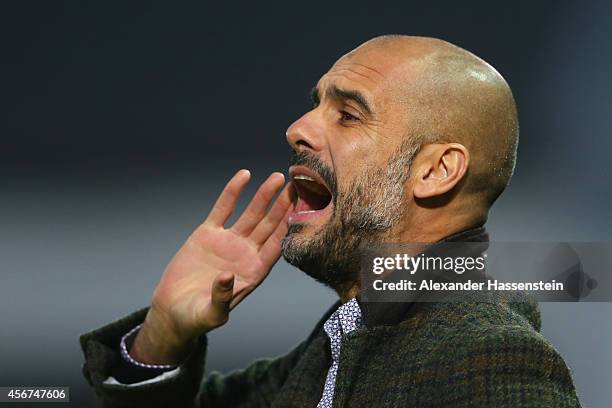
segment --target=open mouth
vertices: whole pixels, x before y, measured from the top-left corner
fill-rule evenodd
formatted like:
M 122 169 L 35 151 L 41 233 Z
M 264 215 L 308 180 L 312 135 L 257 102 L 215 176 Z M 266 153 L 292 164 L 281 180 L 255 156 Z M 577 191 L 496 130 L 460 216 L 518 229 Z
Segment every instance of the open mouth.
M 294 206 L 289 222 L 294 223 L 304 222 L 321 216 L 329 210 L 333 197 L 329 188 L 319 175 L 315 172 L 304 166 L 291 166 L 289 173 L 293 187 L 292 191 Z

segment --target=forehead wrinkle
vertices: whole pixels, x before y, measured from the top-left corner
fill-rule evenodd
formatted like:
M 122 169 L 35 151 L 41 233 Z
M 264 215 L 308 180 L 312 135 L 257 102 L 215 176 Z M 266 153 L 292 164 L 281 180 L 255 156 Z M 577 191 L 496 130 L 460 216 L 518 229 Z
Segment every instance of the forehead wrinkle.
M 351 62 L 350 65 L 355 65 L 359 67 L 363 68 L 367 71 L 372 72 L 376 74 L 380 77 L 381 81 L 385 79 L 385 75 L 381 72 L 374 68 L 358 62 Z
M 369 95 L 373 94 L 372 89 L 376 86 L 376 82 L 367 76 L 349 69 L 343 69 L 328 73 L 321 79 L 328 79 L 324 82 L 332 83 L 341 88 L 347 88 L 341 85 L 343 82 L 347 81 L 352 84 L 350 87 L 359 90 L 365 90 Z
M 342 60 L 333 65 L 327 74 L 332 74 L 336 73 L 339 74 L 348 72 L 365 79 L 370 82 L 375 83 L 385 80 L 385 76 L 379 71 L 373 68 L 363 64 L 357 62 L 349 61 L 351 62 L 342 61 Z
M 353 90 L 361 92 L 369 102 L 372 109 L 372 114 L 374 114 L 378 106 L 376 99 L 379 88 L 383 90 L 382 83 L 373 79 L 368 75 L 347 67 L 347 68 L 334 69 L 323 76 L 317 85 L 318 91 L 322 94 L 324 94 L 326 88 L 332 85 L 347 91 Z

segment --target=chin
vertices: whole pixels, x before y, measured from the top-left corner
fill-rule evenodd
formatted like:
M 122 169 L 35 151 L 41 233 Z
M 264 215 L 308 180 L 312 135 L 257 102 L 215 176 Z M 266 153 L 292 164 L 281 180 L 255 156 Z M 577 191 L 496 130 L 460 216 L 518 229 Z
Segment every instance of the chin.
M 292 241 L 293 244 L 299 244 L 301 245 L 307 243 L 321 233 L 324 229 L 326 225 L 314 225 L 310 223 L 305 223 L 289 222 L 288 227 L 288 231 L 285 237 L 285 241 Z

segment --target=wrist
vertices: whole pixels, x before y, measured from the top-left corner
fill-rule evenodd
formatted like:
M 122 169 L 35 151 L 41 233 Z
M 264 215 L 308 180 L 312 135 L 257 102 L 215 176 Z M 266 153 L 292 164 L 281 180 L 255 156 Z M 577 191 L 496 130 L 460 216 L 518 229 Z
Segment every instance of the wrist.
M 137 334 L 142 326 L 142 323 L 132 329 L 122 337 L 120 344 L 120 351 L 122 356 L 124 360 L 132 365 L 137 367 L 149 369 L 164 370 L 168 370 L 176 368 L 176 365 L 172 364 L 152 364 L 144 363 L 138 360 L 134 359 L 128 350 L 130 350 Z
M 189 350 L 192 343 L 190 339 L 183 339 L 179 337 L 176 329 L 162 313 L 151 307 L 133 342 L 129 352 L 130 356 L 141 363 L 157 365 L 177 365 Z

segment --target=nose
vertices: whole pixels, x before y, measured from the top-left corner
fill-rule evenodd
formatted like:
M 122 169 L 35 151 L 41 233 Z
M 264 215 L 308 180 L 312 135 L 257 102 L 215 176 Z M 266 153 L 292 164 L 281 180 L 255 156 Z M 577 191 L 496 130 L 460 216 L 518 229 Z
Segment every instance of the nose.
M 301 117 L 288 127 L 286 134 L 287 141 L 294 151 L 298 152 L 298 151 L 307 149 L 316 152 L 320 152 L 323 148 L 325 144 L 324 132 L 321 119 L 317 120 L 318 116 L 316 110 L 312 110 Z

